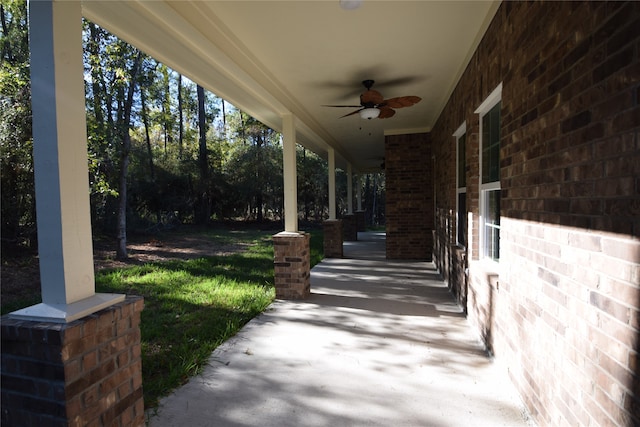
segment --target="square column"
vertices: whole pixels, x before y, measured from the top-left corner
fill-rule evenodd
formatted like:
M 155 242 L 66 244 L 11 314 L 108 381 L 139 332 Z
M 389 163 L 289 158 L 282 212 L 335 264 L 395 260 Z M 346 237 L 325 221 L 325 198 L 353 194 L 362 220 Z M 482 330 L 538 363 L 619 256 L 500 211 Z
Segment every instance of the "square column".
M 282 134 L 283 146 L 283 169 L 284 207 L 285 231 L 290 232 L 298 232 L 297 193 L 297 180 L 296 157 L 296 144 L 295 117 L 291 114 L 287 114 L 282 116 L 283 124 L 283 130 Z
M 362 232 L 366 231 L 365 211 L 361 210 L 359 210 L 355 212 L 355 213 L 357 224 L 357 230 L 358 232 Z
M 124 300 L 124 295 L 95 293 L 92 236 L 90 216 L 85 103 L 83 75 L 82 27 L 81 2 L 77 1 L 30 1 L 29 14 L 33 124 L 33 148 L 39 260 L 43 303 L 14 312 L 14 316 L 24 319 L 63 322 L 70 322 Z
M 323 222 L 324 236 L 324 257 L 329 258 L 343 258 L 343 224 L 342 220 L 328 220 Z
M 310 234 L 302 232 L 288 232 L 284 231 L 273 236 L 276 298 L 283 299 L 306 299 L 310 294 Z
M 335 177 L 336 173 L 335 166 L 335 150 L 332 148 L 328 148 L 328 188 L 329 220 L 336 220 L 336 184 Z
M 354 214 L 348 214 L 343 216 L 343 233 L 344 241 L 358 241 L 357 231 L 358 233 L 357 224 L 357 216 Z

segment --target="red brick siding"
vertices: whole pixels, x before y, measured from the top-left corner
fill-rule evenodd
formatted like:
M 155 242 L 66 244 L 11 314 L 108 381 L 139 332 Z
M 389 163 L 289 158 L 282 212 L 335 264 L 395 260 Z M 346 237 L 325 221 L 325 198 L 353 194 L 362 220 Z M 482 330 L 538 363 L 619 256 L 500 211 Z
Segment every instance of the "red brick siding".
M 283 299 L 306 299 L 310 294 L 310 234 L 302 232 L 298 233 L 281 232 L 273 236 L 274 254 L 274 282 L 276 293 L 276 298 Z
M 326 258 L 343 258 L 344 229 L 343 220 L 335 220 L 327 220 L 323 222 L 323 253 Z
M 536 421 L 541 425 L 640 425 L 640 388 L 637 363 L 640 344 L 640 79 L 640 2 L 503 2 L 432 131 L 431 140 L 436 162 L 436 264 L 448 280 L 463 277 L 452 250 L 455 239 L 455 139 L 451 136 L 466 119 L 467 127 L 467 207 L 473 218 L 469 249 L 468 314 L 489 348 L 507 369 Z M 478 148 L 479 116 L 473 112 L 501 81 L 502 85 L 501 170 L 502 204 L 500 276 L 491 276 L 478 258 Z
M 145 422 L 142 387 L 140 332 L 140 313 L 143 307 L 143 299 L 139 297 L 128 297 L 125 301 L 79 320 L 66 324 L 26 321 L 2 317 L 2 413 L 1 418 L 3 426 L 75 426 L 98 425 L 121 426 L 143 426 Z
M 407 135 L 385 136 L 385 163 L 386 197 L 385 213 L 386 219 L 386 253 L 388 259 L 408 259 L 431 260 L 433 244 L 433 173 L 430 167 L 425 170 L 425 163 L 431 165 L 431 150 L 429 133 Z

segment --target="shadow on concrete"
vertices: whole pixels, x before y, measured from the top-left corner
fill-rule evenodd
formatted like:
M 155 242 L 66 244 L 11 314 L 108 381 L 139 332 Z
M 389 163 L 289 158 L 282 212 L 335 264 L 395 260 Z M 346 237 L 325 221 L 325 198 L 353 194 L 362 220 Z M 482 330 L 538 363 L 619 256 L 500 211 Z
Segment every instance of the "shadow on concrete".
M 374 255 L 384 251 L 384 240 L 376 233 L 371 240 L 355 242 L 345 247 L 345 254 L 351 258 L 325 260 L 312 270 L 312 295 L 305 301 L 278 301 L 215 351 L 205 372 L 161 402 L 157 415 L 150 418 L 151 427 L 184 425 L 199 426 L 431 426 L 487 425 L 524 426 L 523 407 L 505 376 L 490 360 L 477 336 L 472 333 L 462 312 L 430 263 L 413 263 L 366 258 L 366 250 L 370 249 Z

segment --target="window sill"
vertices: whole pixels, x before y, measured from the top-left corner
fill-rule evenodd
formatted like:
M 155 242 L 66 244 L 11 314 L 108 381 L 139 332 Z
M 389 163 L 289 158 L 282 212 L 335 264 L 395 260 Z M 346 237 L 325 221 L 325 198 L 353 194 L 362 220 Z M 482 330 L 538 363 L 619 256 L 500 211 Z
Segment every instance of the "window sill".
M 488 283 L 497 290 L 499 289 L 500 264 L 497 262 L 489 258 L 484 259 L 475 261 L 470 265 L 471 269 L 476 276 L 485 279 L 487 283 Z

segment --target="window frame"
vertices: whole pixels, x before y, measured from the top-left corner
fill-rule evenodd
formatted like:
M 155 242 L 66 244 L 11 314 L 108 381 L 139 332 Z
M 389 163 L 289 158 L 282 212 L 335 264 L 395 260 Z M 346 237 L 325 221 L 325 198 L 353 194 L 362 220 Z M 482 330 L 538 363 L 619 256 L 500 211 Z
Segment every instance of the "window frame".
M 461 223 L 466 229 L 466 215 L 467 207 L 465 202 L 465 217 L 462 222 L 460 218 L 460 198 L 463 193 L 466 199 L 467 192 L 466 179 L 464 186 L 461 186 L 460 179 L 461 172 L 460 169 L 461 159 L 460 158 L 461 154 L 466 157 L 466 131 L 467 133 L 466 121 L 464 121 L 452 135 L 455 139 L 456 159 L 456 239 L 456 244 L 462 248 L 466 248 L 468 244 L 468 229 L 460 230 Z M 464 137 L 464 153 L 460 153 L 460 140 Z M 466 169 L 466 158 L 461 160 L 462 162 Z M 461 241 L 461 232 L 463 233 L 464 241 Z M 462 171 L 464 174 L 466 171 Z
M 499 234 L 500 226 L 500 222 L 496 227 L 495 224 L 489 225 L 487 223 L 489 193 L 497 190 L 501 190 L 500 176 L 498 176 L 498 180 L 485 183 L 483 183 L 483 134 L 484 136 L 483 122 L 484 116 L 492 110 L 496 105 L 502 101 L 502 83 L 500 83 L 474 112 L 479 115 L 479 142 L 478 146 L 479 150 L 479 248 L 480 258 L 497 264 L 500 257 L 498 243 L 498 258 L 491 257 L 489 253 L 490 243 L 485 228 L 489 226 L 497 229 Z M 500 120 L 503 116 L 500 112 Z M 498 220 L 500 213 L 498 211 Z

